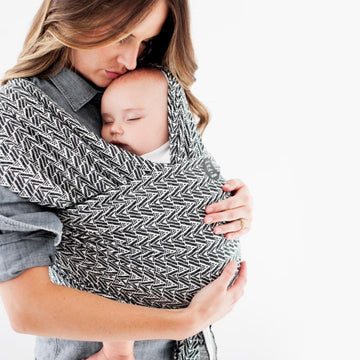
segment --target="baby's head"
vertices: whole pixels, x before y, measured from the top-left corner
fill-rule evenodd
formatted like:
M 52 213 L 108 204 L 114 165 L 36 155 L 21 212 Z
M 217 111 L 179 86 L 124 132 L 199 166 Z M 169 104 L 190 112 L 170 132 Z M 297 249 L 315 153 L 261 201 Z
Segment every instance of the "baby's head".
M 140 155 L 153 151 L 168 141 L 167 101 L 168 89 L 168 85 L 165 76 L 160 70 L 152 68 L 144 68 L 126 73 L 112 82 L 106 90 L 103 96 L 101 106 L 101 112 L 103 123 L 101 134 L 104 140 L 120 147 L 135 154 Z

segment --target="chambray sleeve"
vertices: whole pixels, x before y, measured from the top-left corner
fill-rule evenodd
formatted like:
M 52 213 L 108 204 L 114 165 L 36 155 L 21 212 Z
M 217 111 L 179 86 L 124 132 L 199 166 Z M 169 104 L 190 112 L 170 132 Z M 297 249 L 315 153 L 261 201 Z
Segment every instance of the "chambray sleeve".
M 56 214 L 43 207 L 33 204 L 13 193 L 5 187 L 0 186 L 0 282 L 15 278 L 29 268 L 40 266 L 50 266 L 53 262 L 55 251 L 55 246 L 60 242 L 62 229 L 62 224 Z

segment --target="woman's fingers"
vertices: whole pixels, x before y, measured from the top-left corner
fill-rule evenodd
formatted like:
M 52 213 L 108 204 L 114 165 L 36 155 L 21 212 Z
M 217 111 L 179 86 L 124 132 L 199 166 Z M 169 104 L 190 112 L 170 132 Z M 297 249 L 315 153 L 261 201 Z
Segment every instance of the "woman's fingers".
M 229 240 L 233 240 L 237 239 L 242 236 L 249 232 L 250 228 L 249 227 L 245 227 L 240 230 L 241 231 L 231 232 L 227 232 L 225 236 L 226 239 Z
M 234 261 L 230 261 L 224 268 L 221 275 L 220 275 L 216 281 L 220 282 L 223 286 L 226 290 L 228 286 L 234 277 L 237 269 L 237 265 L 236 261 L 232 260 Z
M 242 180 L 238 179 L 233 179 L 226 181 L 226 182 L 223 186 L 224 191 L 234 191 L 241 188 L 241 187 L 245 186 L 245 184 Z
M 242 218 L 242 219 L 232 222 L 219 225 L 214 227 L 213 232 L 216 234 L 225 234 L 227 239 L 234 239 L 247 233 L 251 228 L 250 223 L 251 223 L 251 219 Z
M 247 281 L 247 267 L 245 261 L 241 262 L 240 266 L 240 270 L 238 276 L 231 287 L 229 289 L 229 285 L 234 278 L 237 268 L 237 261 L 230 261 L 224 268 L 222 273 L 219 278 L 214 281 L 219 281 L 222 285 L 227 293 L 226 297 L 227 296 L 231 296 L 231 303 L 232 305 L 238 301 L 244 294 L 245 288 Z
M 244 207 L 237 208 L 216 213 L 214 213 L 206 215 L 204 219 L 205 223 L 210 224 L 220 222 L 233 222 L 238 221 L 238 223 L 233 225 L 238 226 L 234 228 L 232 228 L 232 231 L 237 231 L 241 229 L 240 219 L 247 219 L 249 224 L 250 222 L 252 217 L 251 213 L 251 209 L 247 208 L 249 207 L 244 206 Z
M 234 296 L 234 303 L 238 301 L 244 294 L 245 290 L 245 286 L 247 282 L 247 266 L 245 261 L 243 261 L 242 263 L 241 261 L 239 275 L 232 286 L 230 287 L 228 291 Z
M 242 261 L 240 264 L 240 270 L 237 278 L 234 283 L 229 289 L 230 292 L 234 292 L 237 295 L 239 295 L 238 299 L 243 296 L 245 286 L 247 282 L 247 265 L 245 261 Z
M 252 199 L 249 191 L 245 184 L 239 179 L 228 180 L 223 187 L 224 191 L 233 191 L 233 196 L 216 203 L 209 205 L 206 209 L 207 214 L 204 219 L 205 224 L 224 223 L 214 227 L 214 234 L 226 234 L 226 239 L 234 239 L 248 232 L 251 226 L 252 218 Z
M 249 207 L 251 210 L 252 204 L 252 200 L 247 188 L 241 188 L 237 193 L 230 197 L 226 199 L 220 201 L 216 203 L 211 204 L 205 208 L 207 214 L 218 213 L 228 210 L 233 209 L 244 207 Z
M 202 328 L 212 324 L 222 318 L 231 311 L 235 303 L 240 299 L 244 292 L 244 288 L 246 283 L 246 266 L 242 263 L 238 278 L 230 288 L 229 286 L 233 280 L 237 270 L 237 261 L 230 261 L 224 268 L 220 276 L 199 291 L 193 298 L 188 308 L 190 312 L 190 318 L 197 317 L 201 317 Z
M 226 199 L 210 205 L 206 207 L 206 213 L 211 214 L 209 213 L 214 213 L 236 208 L 243 206 L 251 206 L 252 200 L 250 193 L 246 185 L 243 184 L 241 180 L 235 179 L 237 180 L 230 180 L 223 186 L 223 190 L 227 192 L 233 191 L 233 196 Z M 231 185 L 227 185 L 230 183 Z

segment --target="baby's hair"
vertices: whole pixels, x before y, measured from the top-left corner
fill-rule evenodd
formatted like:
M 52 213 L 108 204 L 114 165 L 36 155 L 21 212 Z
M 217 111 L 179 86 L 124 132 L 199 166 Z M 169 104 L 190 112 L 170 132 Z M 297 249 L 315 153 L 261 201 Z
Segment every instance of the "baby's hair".
M 167 80 L 165 74 L 159 69 L 152 67 L 142 67 L 126 73 L 113 81 L 109 86 L 109 87 L 113 84 L 119 83 L 121 82 L 125 82 L 129 80 L 138 80 L 144 83 L 144 86 L 146 86 L 146 81 L 150 81 L 158 85 L 160 84 L 167 87 Z

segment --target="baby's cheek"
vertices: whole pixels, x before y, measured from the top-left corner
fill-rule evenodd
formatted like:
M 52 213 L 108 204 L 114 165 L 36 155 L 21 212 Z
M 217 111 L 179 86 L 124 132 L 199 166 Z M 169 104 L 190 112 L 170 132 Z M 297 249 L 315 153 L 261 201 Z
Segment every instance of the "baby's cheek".
M 110 137 L 109 130 L 106 126 L 103 126 L 101 132 L 101 136 L 105 141 L 109 142 L 110 140 L 109 135 Z

